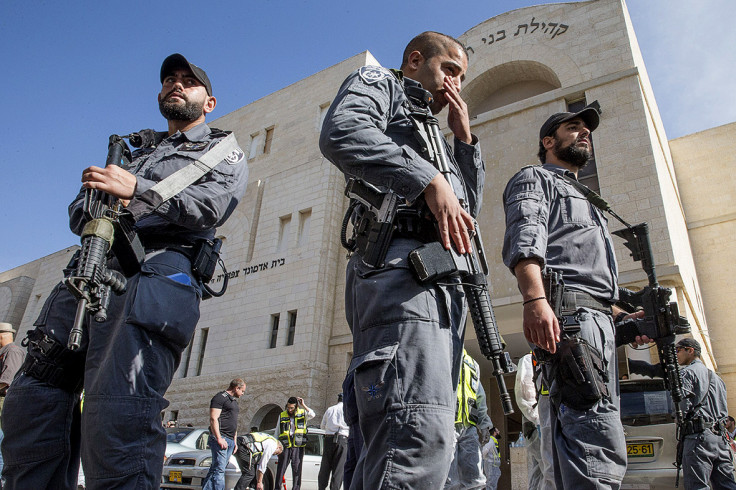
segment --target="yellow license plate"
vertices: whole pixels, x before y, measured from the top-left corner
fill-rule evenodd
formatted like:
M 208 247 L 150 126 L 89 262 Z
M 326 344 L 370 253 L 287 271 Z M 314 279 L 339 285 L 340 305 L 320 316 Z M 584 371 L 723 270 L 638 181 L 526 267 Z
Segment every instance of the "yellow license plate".
M 182 483 L 182 472 L 180 471 L 170 471 L 169 474 L 169 481 L 172 482 L 178 483 Z
M 654 443 L 627 443 L 627 455 L 629 458 L 646 457 L 650 457 L 654 456 Z

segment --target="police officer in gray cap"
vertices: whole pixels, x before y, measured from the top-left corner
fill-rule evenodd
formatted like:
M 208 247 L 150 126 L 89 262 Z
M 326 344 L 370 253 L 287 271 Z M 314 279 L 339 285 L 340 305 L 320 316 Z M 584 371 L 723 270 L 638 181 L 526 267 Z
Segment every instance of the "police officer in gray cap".
M 465 325 L 464 296 L 458 284 L 420 283 L 409 269 L 408 253 L 429 241 L 437 241 L 434 224 L 416 212 L 426 205 L 440 226 L 441 241 L 448 250 L 452 242 L 461 253 L 469 249 L 472 218 L 480 208 L 485 171 L 477 138 L 471 134 L 467 106 L 459 94 L 468 64 L 468 56 L 461 42 L 443 34 L 428 31 L 415 37 L 405 48 L 400 72 L 367 65 L 349 75 L 340 88 L 326 116 L 320 137 L 320 151 L 348 177 L 358 178 L 386 192 L 391 189 L 401 199 L 401 216 L 382 265 L 372 266 L 364 261 L 367 249 L 357 244 L 346 270 L 346 314 L 353 336 L 353 358 L 349 371 L 353 375 L 360 426 L 365 445 L 350 488 L 442 488 L 452 459 L 456 397 Z M 448 105 L 447 122 L 455 140 L 445 147 L 453 187 L 424 156 L 410 117 L 412 106 L 406 92 L 422 89 L 432 93 L 431 112 L 436 115 Z M 361 207 L 354 216 L 356 223 L 368 224 L 369 214 Z M 365 243 L 371 238 L 359 233 L 355 242 Z M 468 202 L 470 213 L 464 210 L 458 199 Z
M 120 199 L 146 251 L 140 272 L 128 277 L 126 293 L 112 296 L 105 323 L 89 322 L 78 350 L 67 350 L 67 342 L 78 304 L 63 282 L 52 291 L 28 336 L 28 356 L 7 397 L 2 417 L 6 432 L 2 447 L 5 458 L 4 479 L 10 489 L 76 489 L 81 445 L 87 489 L 124 489 L 159 488 L 166 440 L 159 415 L 169 404 L 163 397 L 197 324 L 203 283 L 192 267 L 194 255 L 215 237 L 215 229 L 228 219 L 245 192 L 248 171 L 242 150 L 226 132 L 209 128 L 204 119 L 217 105 L 207 73 L 178 53 L 165 58 L 160 71 L 159 108 L 169 127 L 146 147 L 134 152 L 130 166 L 90 166 L 82 172 L 82 190 L 69 207 L 70 227 L 78 235 L 86 223 L 83 206 L 86 189 L 97 189 Z M 171 186 L 168 199 L 159 183 L 180 169 L 196 167 L 202 159 L 212 160 L 213 168 L 190 184 Z M 85 388 L 84 408 L 80 422 L 79 393 Z M 73 258 L 65 273 L 70 274 L 76 266 Z
M 592 105 L 576 113 L 564 112 L 553 114 L 542 125 L 539 134 L 539 158 L 542 165 L 522 168 L 509 182 L 503 195 L 506 218 L 506 229 L 502 253 L 504 262 L 516 277 L 523 299 L 523 330 L 526 338 L 545 361 L 543 369 L 550 396 L 550 412 L 556 485 L 560 489 L 599 488 L 619 489 L 626 470 L 626 446 L 619 411 L 616 352 L 612 306 L 618 299 L 617 267 L 613 245 L 603 213 L 586 200 L 576 184 L 578 172 L 592 156 L 591 133 L 599 126 L 599 111 Z M 547 268 L 562 274 L 565 291 L 561 314 L 566 320 L 564 329 L 547 301 L 542 272 Z M 597 388 L 589 392 L 576 385 L 574 376 L 565 376 L 563 368 L 571 358 L 573 345 L 592 362 L 592 378 L 584 386 Z
M 686 489 L 736 489 L 732 456 L 725 435 L 725 422 L 728 416 L 726 387 L 721 378 L 701 362 L 701 346 L 694 338 L 684 338 L 676 344 L 677 360 L 681 367 L 684 397 L 680 405 L 684 414 L 683 435 L 683 468 L 684 484 Z

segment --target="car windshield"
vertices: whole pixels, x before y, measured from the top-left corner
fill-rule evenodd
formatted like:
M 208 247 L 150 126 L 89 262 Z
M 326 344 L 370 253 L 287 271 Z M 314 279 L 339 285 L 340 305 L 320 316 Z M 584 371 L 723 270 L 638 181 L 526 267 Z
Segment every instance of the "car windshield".
M 639 379 L 641 380 L 622 381 L 620 385 L 621 389 L 621 420 L 624 425 L 635 426 L 670 423 L 674 422 L 674 406 L 669 392 L 666 390 L 662 379 Z
M 185 437 L 192 432 L 195 428 L 166 428 L 167 438 L 167 442 L 178 443 Z

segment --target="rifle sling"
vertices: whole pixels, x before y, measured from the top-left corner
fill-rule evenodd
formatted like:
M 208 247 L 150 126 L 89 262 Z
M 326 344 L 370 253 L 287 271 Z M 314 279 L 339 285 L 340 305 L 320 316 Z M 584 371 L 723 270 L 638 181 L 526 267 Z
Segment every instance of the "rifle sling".
M 228 156 L 239 148 L 234 134 L 230 133 L 228 136 L 209 150 L 197 160 L 175 172 L 153 186 L 146 192 L 148 200 L 153 203 L 156 208 L 177 194 L 209 172 Z

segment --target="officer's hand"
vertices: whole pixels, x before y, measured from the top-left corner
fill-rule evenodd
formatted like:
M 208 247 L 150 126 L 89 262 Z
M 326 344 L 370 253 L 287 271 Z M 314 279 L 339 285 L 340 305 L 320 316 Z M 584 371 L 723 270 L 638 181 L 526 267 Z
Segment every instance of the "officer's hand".
M 438 173 L 424 190 L 424 196 L 428 206 L 438 223 L 442 243 L 448 251 L 451 247 L 451 240 L 461 254 L 471 250 L 471 242 L 470 233 L 474 230 L 473 219 L 461 206 L 451 187 L 442 174 Z
M 82 179 L 83 187 L 90 189 L 98 189 L 122 200 L 128 201 L 133 198 L 137 182 L 135 175 L 115 165 L 111 165 L 103 168 L 92 166 L 83 171 Z
M 654 341 L 645 335 L 636 336 L 636 341 L 629 344 L 632 348 L 648 344 Z M 641 310 L 627 315 L 623 317 L 623 321 L 630 319 L 642 319 L 645 315 L 645 311 Z
M 217 442 L 221 449 L 227 449 L 228 445 L 226 440 L 223 438 L 221 437 L 217 439 Z
M 560 341 L 560 330 L 559 323 L 547 301 L 544 298 L 539 300 L 530 302 L 523 306 L 523 326 L 524 334 L 528 342 L 536 345 L 552 353 L 556 353 L 556 343 Z
M 460 140 L 468 144 L 472 144 L 472 136 L 470 128 L 467 105 L 460 95 L 457 87 L 453 82 L 451 77 L 445 77 L 443 85 L 444 90 L 443 94 L 448 102 L 448 126 L 456 137 Z
M 262 480 L 261 482 L 257 482 L 256 490 L 264 490 L 264 486 Z

